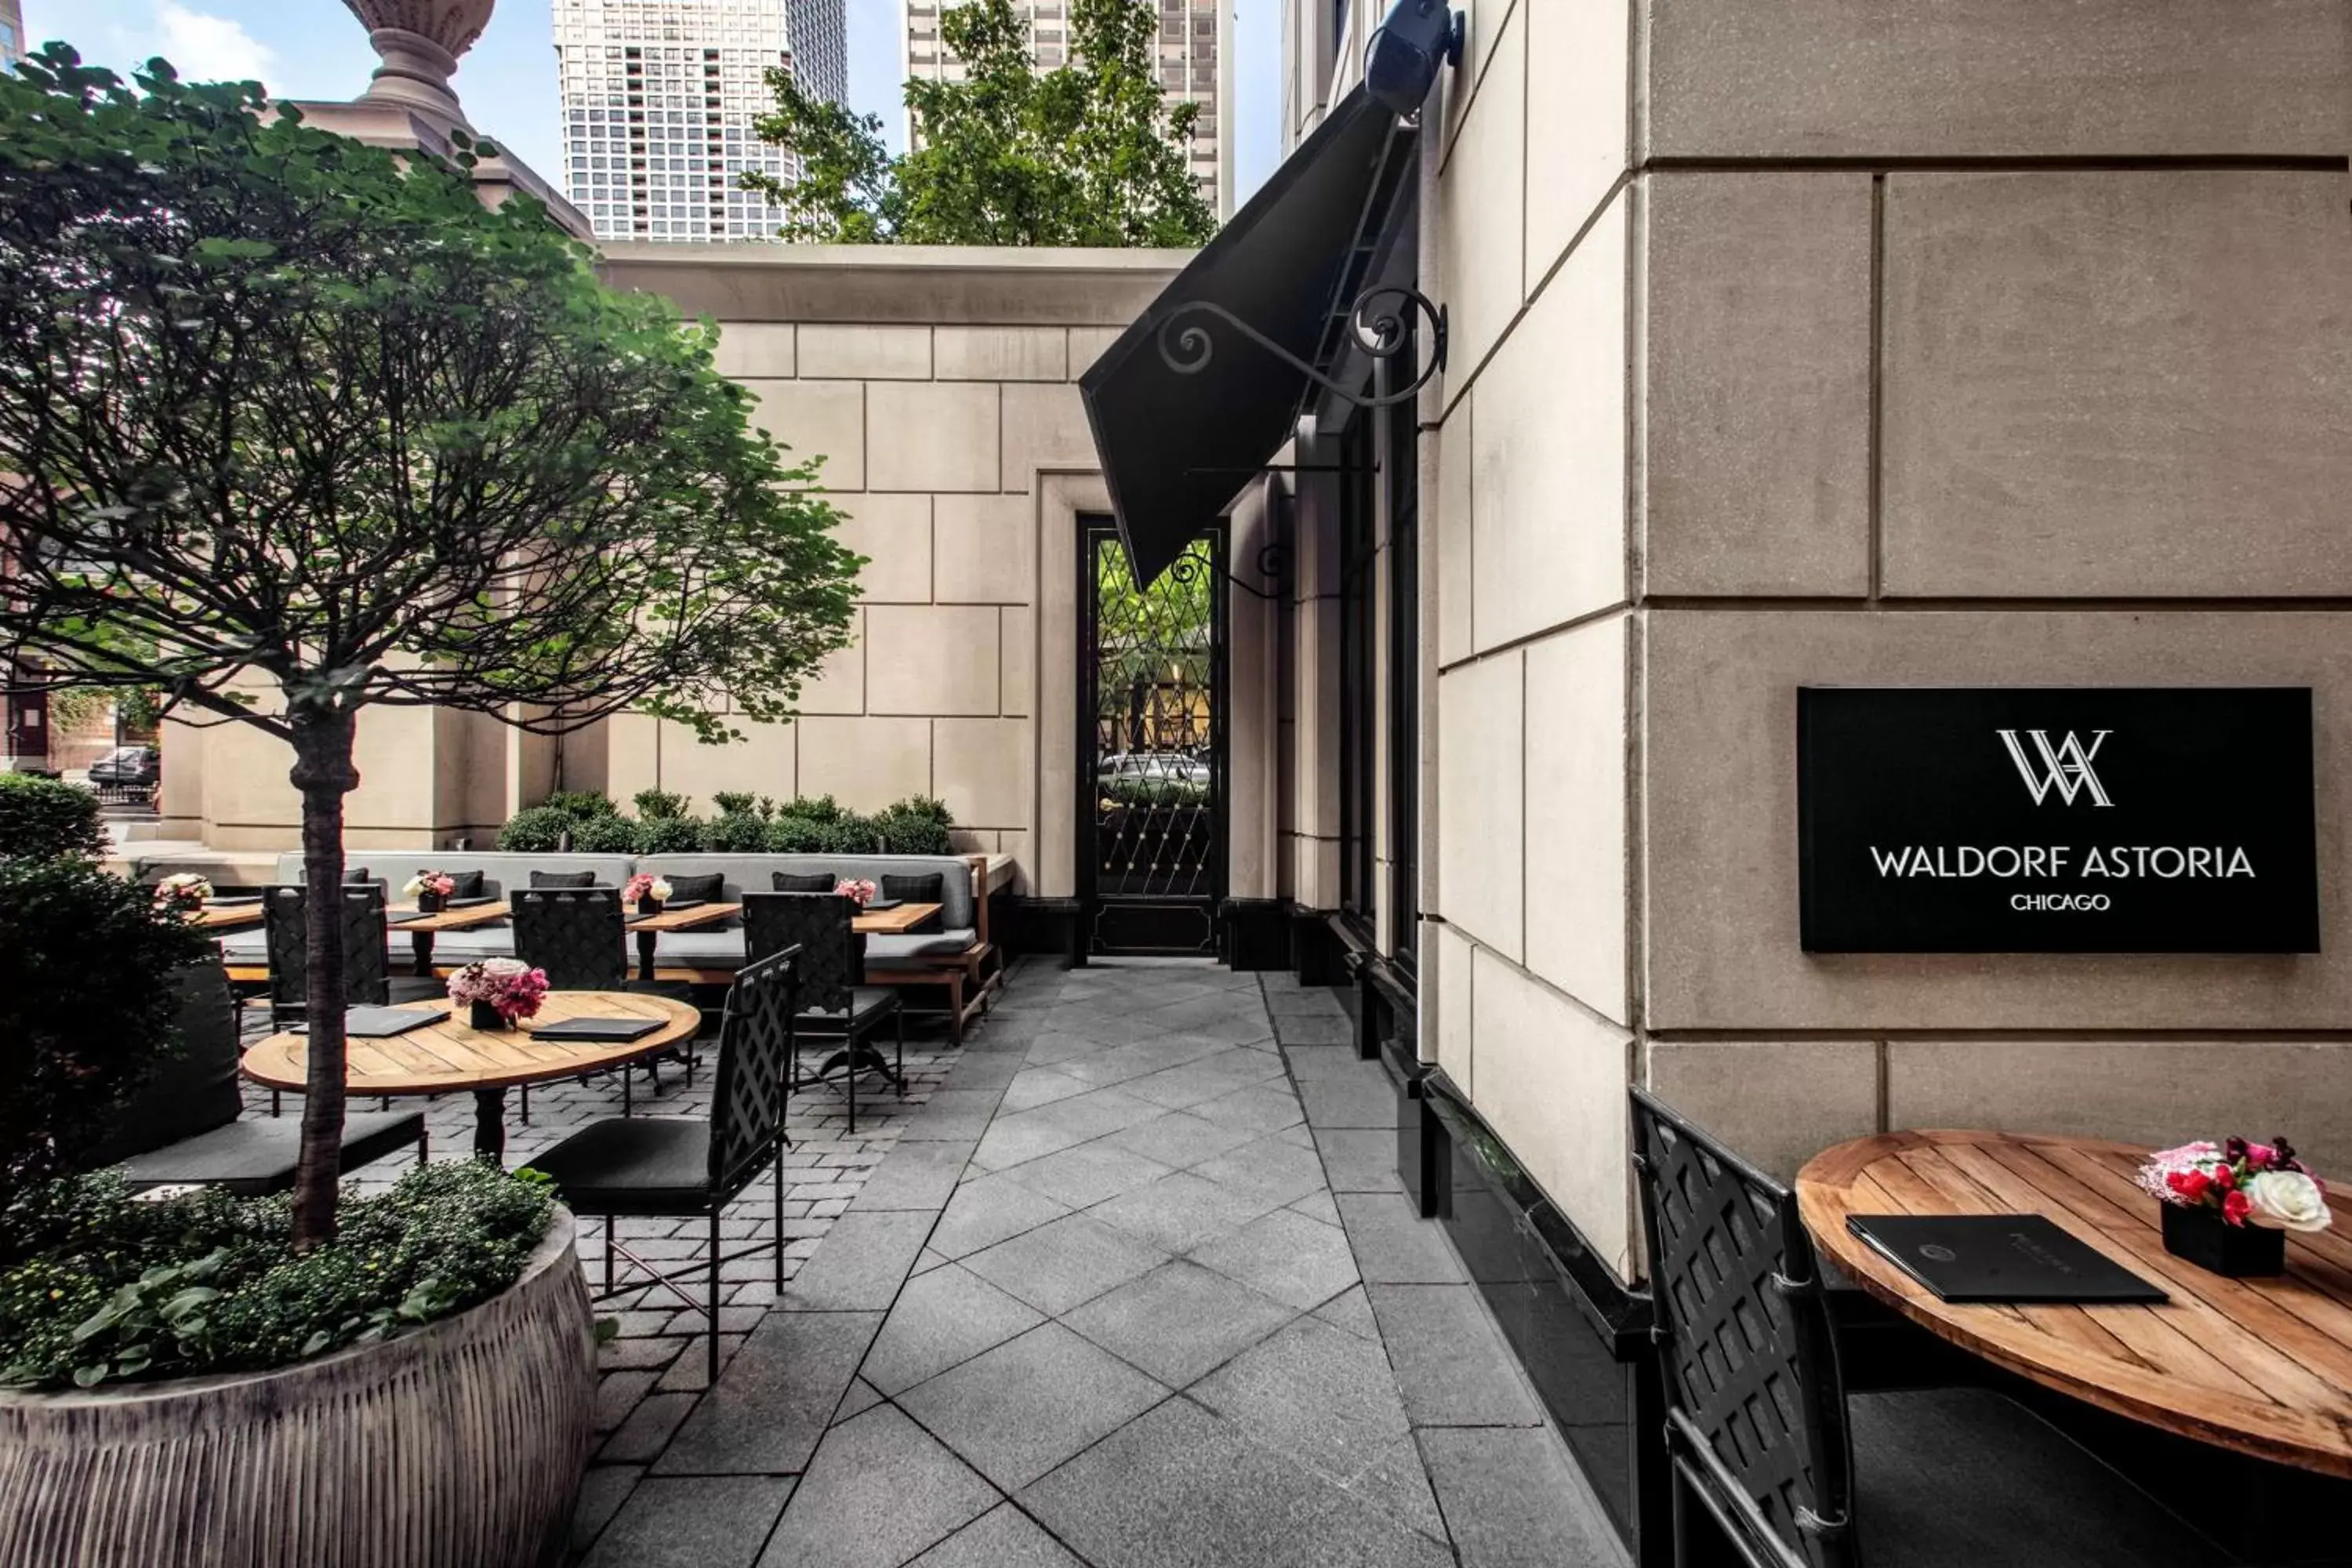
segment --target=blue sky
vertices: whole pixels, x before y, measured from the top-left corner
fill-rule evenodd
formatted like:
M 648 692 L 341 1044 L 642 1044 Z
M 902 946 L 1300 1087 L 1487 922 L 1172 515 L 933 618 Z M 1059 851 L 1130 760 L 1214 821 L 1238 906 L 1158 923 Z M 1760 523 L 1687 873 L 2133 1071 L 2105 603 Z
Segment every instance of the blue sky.
M 27 36 L 36 42 L 63 37 L 90 60 L 122 69 L 160 53 L 191 78 L 259 78 L 274 96 L 322 100 L 352 98 L 362 90 L 375 60 L 360 26 L 340 0 L 23 0 Z M 561 176 L 556 140 L 556 83 L 548 0 L 499 0 L 488 28 L 463 61 L 454 83 L 477 129 L 503 142 L 550 179 Z M 1245 198 L 1278 161 L 1279 75 L 1279 0 L 1227 0 L 1236 7 L 1237 192 Z M 879 113 L 894 143 L 901 137 L 898 0 L 847 0 L 851 103 L 861 110 Z

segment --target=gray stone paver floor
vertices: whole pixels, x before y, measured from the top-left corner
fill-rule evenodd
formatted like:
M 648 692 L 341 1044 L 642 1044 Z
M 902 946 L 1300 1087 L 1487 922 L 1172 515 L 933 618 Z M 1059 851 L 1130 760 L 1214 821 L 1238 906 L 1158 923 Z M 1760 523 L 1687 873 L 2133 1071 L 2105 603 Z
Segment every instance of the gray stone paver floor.
M 607 1347 L 602 1445 L 583 1492 L 573 1545 L 586 1568 L 839 1568 L 1223 1565 L 1617 1564 L 1623 1558 L 1439 1228 L 1412 1215 L 1395 1180 L 1387 1079 L 1347 1047 L 1349 1023 L 1332 994 L 1198 963 L 1133 963 L 1066 972 L 1028 964 L 960 1052 L 926 1048 L 908 1103 L 847 1141 L 830 1103 L 795 1101 L 793 1239 L 794 1276 L 777 1302 L 761 1258 L 744 1264 L 723 1316 L 730 1356 L 715 1389 L 700 1388 L 699 1355 L 680 1355 L 699 1318 L 639 1296 L 619 1310 L 625 1334 Z M 535 1096 L 530 1132 L 575 1110 L 565 1089 Z M 755 1235 L 769 1197 L 762 1185 L 728 1223 Z M 442 1108 L 434 1131 L 462 1150 L 464 1116 Z M 647 1236 L 690 1258 L 692 1236 Z

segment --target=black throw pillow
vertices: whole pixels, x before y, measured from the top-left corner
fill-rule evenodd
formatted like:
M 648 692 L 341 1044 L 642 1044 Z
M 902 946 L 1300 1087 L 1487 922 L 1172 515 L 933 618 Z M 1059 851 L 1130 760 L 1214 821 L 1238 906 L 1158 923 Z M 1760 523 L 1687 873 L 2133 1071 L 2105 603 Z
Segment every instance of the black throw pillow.
M 366 884 L 372 880 L 369 868 L 363 867 L 346 867 L 342 880 L 347 885 L 356 885 Z
M 673 873 L 665 878 L 670 883 L 672 902 L 698 901 L 706 902 L 720 900 L 723 890 L 723 875 L 719 873 L 685 875 Z
M 839 879 L 828 873 L 797 873 L 778 871 L 772 874 L 772 890 L 782 892 L 811 893 L 832 893 L 838 885 Z
M 450 877 L 455 884 L 449 897 L 456 899 L 470 899 L 481 897 L 484 892 L 486 873 L 479 870 L 445 871 L 444 875 Z
M 530 872 L 530 884 L 532 889 L 583 889 L 596 886 L 596 874 L 590 870 L 561 872 L 536 870 Z
M 944 874 L 933 873 L 926 875 L 885 875 L 878 880 L 882 898 L 906 903 L 942 903 L 943 898 Z

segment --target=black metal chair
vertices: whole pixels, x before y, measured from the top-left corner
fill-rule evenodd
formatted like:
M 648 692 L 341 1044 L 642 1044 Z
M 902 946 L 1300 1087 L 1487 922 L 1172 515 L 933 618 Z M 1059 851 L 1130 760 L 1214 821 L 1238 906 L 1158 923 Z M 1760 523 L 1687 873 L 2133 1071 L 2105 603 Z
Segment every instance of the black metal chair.
M 291 1119 L 245 1119 L 238 1082 L 239 1036 L 236 1003 L 224 965 L 217 956 L 185 967 L 173 977 L 180 996 L 174 1022 L 182 1041 L 180 1054 L 163 1062 L 115 1116 L 107 1138 L 93 1156 L 93 1164 L 116 1165 L 134 1188 L 184 1184 L 217 1184 L 243 1196 L 291 1191 L 299 1161 L 300 1129 Z M 347 1112 L 341 1136 L 342 1165 L 346 1172 L 414 1143 L 421 1164 L 429 1152 L 425 1118 L 421 1111 Z
M 634 980 L 629 974 L 626 930 L 619 889 L 607 885 L 575 888 L 540 887 L 514 889 L 509 895 L 515 955 L 520 962 L 546 972 L 551 991 L 630 991 L 655 994 L 691 1002 L 686 987 Z M 652 1090 L 659 1092 L 657 1063 L 649 1059 L 644 1063 Z M 690 1088 L 696 1058 L 690 1047 L 680 1050 Z M 630 1079 L 623 1068 L 625 1115 L 632 1107 Z M 520 1107 L 522 1119 L 529 1121 L 528 1089 L 526 1085 Z
M 718 1326 L 721 1264 L 767 1249 L 775 1253 L 775 1289 L 782 1289 L 782 1176 L 778 1168 L 775 1182 L 775 1235 L 722 1257 L 719 1232 L 720 1213 L 763 1172 L 776 1167 L 777 1154 L 789 1142 L 783 1129 L 793 1071 L 798 953 L 786 950 L 742 969 L 729 992 L 720 1026 L 714 1099 L 709 1120 L 609 1118 L 593 1123 L 531 1163 L 551 1176 L 573 1211 L 604 1219 L 604 1297 L 614 1293 L 614 1259 L 617 1255 L 692 1308 L 706 1304 L 709 1317 L 709 1371 L 714 1384 L 718 1373 Z M 616 1217 L 688 1217 L 699 1215 L 709 1219 L 708 1300 L 699 1304 L 669 1276 L 621 1246 L 612 1233 Z
M 904 1016 L 898 993 L 889 987 L 863 985 L 863 941 L 854 931 L 854 901 L 835 893 L 745 892 L 742 896 L 747 963 L 792 947 L 802 952 L 800 1037 L 842 1042 L 842 1049 L 809 1079 L 795 1073 L 797 1084 L 824 1081 L 836 1066 L 843 1069 L 850 1132 L 856 1132 L 857 1076 L 862 1068 L 880 1071 L 903 1099 Z M 896 1066 L 885 1066 L 865 1041 L 887 1021 L 895 1027 Z
M 2210 1541 L 2023 1405 L 1982 1387 L 1848 1394 L 1822 1272 L 1791 1193 L 1640 1087 L 1630 1092 L 1674 1491 L 1675 1560 L 1678 1565 L 1719 1558 L 1716 1533 L 1748 1568 L 1860 1568 L 1866 1527 L 1872 1564 L 1963 1568 L 2023 1562 L 2116 1568 L 2227 1560 Z
M 349 1005 L 379 1005 L 446 997 L 446 986 L 435 978 L 394 976 L 390 973 L 384 889 L 380 883 L 344 884 L 338 889 L 342 935 L 345 998 Z M 265 890 L 263 908 L 272 1014 L 280 1023 L 300 1018 L 307 1007 L 307 889 L 299 884 L 273 886 Z
M 446 998 L 446 985 L 432 977 L 394 976 L 390 973 L 385 889 L 380 881 L 346 882 L 338 889 L 341 919 L 346 1005 L 383 1005 Z M 301 884 L 270 886 L 264 891 L 263 909 L 272 1023 L 280 1027 L 303 1019 L 307 1012 L 307 889 Z M 282 1112 L 282 1092 L 272 1091 L 271 1115 Z

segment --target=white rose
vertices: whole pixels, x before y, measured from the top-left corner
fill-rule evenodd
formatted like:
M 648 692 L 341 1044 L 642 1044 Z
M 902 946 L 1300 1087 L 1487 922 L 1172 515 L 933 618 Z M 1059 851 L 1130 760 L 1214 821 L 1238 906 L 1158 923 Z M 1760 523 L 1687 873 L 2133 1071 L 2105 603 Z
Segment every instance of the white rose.
M 672 897 L 672 887 L 667 879 L 658 878 L 654 880 L 649 890 L 652 897 L 657 900 L 666 901 Z
M 2252 1174 L 2242 1187 L 2252 1205 L 2250 1223 L 2270 1228 L 2313 1232 L 2327 1229 L 2333 1219 L 2322 1190 L 2311 1177 L 2299 1172 L 2267 1170 Z
M 404 885 L 404 893 L 411 897 L 423 892 L 424 885 L 422 875 L 413 876 Z

